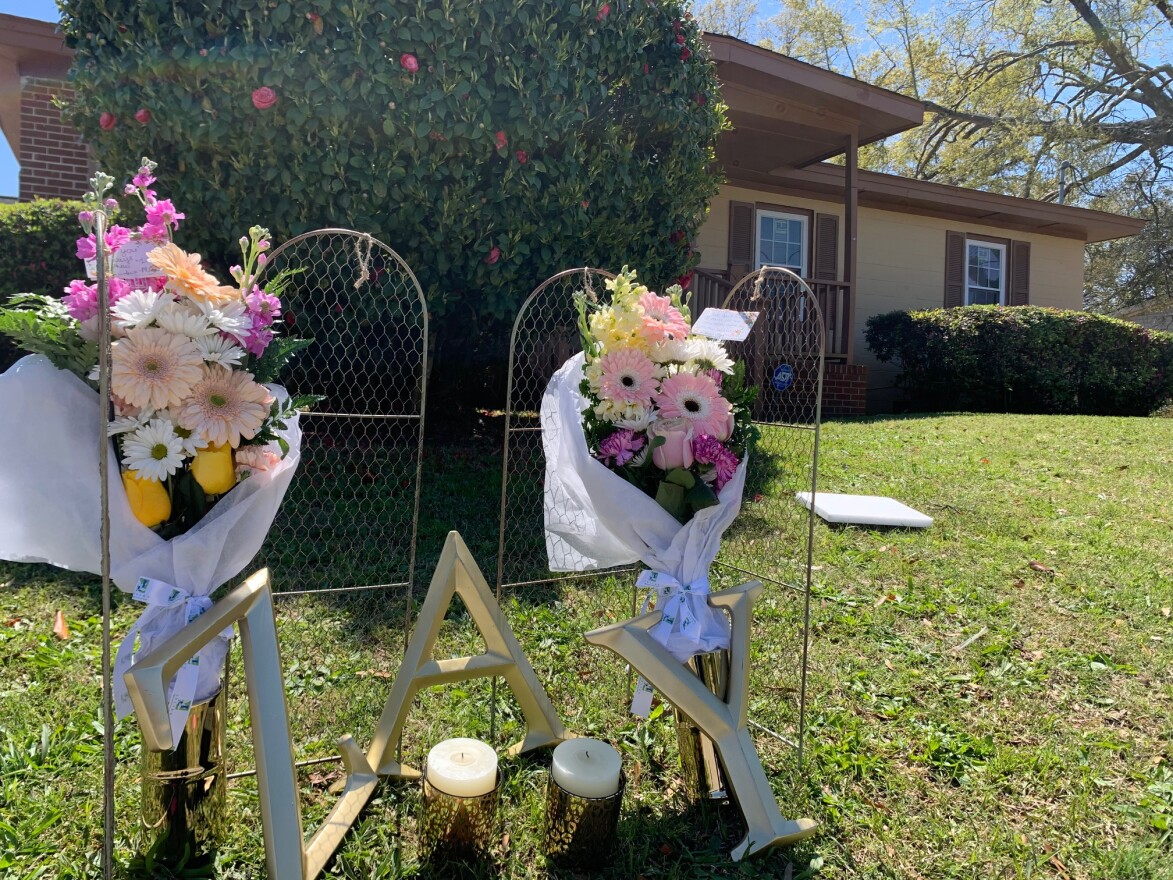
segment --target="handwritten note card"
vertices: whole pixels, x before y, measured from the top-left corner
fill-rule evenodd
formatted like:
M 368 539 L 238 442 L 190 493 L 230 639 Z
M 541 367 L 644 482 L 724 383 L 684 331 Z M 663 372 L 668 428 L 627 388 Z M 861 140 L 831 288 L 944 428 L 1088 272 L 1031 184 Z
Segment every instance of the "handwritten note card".
M 739 311 L 725 309 L 707 308 L 693 325 L 692 332 L 713 339 L 731 341 L 742 341 L 747 338 L 760 312 Z
M 156 242 L 145 240 L 127 241 L 113 255 L 111 259 L 113 277 L 125 279 L 137 279 L 161 276 L 161 272 L 147 261 L 146 255 L 160 245 Z M 96 279 L 96 260 L 86 260 L 87 276 L 91 279 Z

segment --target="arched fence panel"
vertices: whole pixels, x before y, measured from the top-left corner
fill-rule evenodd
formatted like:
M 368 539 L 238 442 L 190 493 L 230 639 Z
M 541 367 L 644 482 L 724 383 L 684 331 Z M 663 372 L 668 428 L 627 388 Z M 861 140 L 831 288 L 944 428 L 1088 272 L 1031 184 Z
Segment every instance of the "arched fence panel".
M 294 270 L 282 294 L 287 333 L 314 339 L 310 346 L 296 355 L 281 377 L 291 394 L 321 394 L 325 398 L 300 418 L 304 436 L 300 469 L 258 560 L 271 568 L 276 595 L 397 588 L 409 591 L 414 583 L 427 372 L 427 310 L 422 291 L 412 270 L 391 248 L 368 235 L 344 229 L 323 229 L 293 238 L 272 251 L 265 268 L 266 280 L 285 270 Z
M 810 593 L 813 561 L 814 513 L 796 502 L 795 493 L 816 491 L 826 328 L 816 296 L 802 279 L 785 268 L 764 267 L 742 279 L 726 296 L 722 308 L 759 313 L 748 339 L 726 345 L 732 357 L 745 361 L 747 383 L 758 388 L 753 420 L 761 433 L 750 457 L 742 511 L 726 535 L 717 562 L 724 580 L 758 579 L 773 587 L 759 604 L 755 624 L 755 702 L 760 703 L 758 714 L 779 717 L 778 703 L 790 706 L 782 714 L 785 729 L 769 731 L 797 748 L 800 763 L 804 736 L 810 624 Z

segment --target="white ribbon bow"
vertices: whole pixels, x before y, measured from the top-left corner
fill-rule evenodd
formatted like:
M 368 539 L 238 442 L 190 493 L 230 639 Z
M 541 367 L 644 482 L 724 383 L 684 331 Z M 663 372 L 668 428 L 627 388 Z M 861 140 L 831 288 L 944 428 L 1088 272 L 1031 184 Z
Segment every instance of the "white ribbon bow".
M 686 662 L 693 656 L 730 646 L 729 625 L 723 614 L 708 605 L 707 598 L 711 591 L 707 574 L 685 584 L 665 572 L 644 570 L 637 580 L 637 587 L 655 590 L 656 608 L 662 612 L 661 619 L 648 630 L 649 635 L 668 650 L 680 662 Z M 637 716 L 646 717 L 651 706 L 652 688 L 641 675 L 637 683 L 630 711 Z M 649 592 L 641 613 L 647 612 L 652 596 Z
M 132 667 L 139 652 L 173 635 L 212 607 L 212 600 L 206 596 L 194 596 L 183 589 L 159 580 L 139 578 L 132 598 L 149 606 L 134 624 L 118 648 L 114 664 L 113 695 L 118 719 L 134 712 L 124 678 L 125 673 Z M 168 698 L 169 718 L 173 743 L 177 746 L 192 705 L 196 697 L 201 663 L 222 663 L 233 633 L 231 626 L 217 635 L 216 639 L 198 652 L 182 666 L 169 686 Z

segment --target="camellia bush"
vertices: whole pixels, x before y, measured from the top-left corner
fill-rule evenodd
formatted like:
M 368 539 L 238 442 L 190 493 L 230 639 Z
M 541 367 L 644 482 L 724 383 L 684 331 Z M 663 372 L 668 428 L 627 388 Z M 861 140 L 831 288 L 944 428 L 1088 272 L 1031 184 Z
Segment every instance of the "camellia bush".
M 275 240 L 327 225 L 373 233 L 401 254 L 418 274 L 433 316 L 451 315 L 469 331 L 508 325 L 526 294 L 550 274 L 574 266 L 635 267 L 649 284 L 666 285 L 686 274 L 696 259 L 689 245 L 719 184 L 713 167 L 715 140 L 725 124 L 718 82 L 699 31 L 680 0 L 611 2 L 603 0 L 226 0 L 213 4 L 188 0 L 61 0 L 62 26 L 76 54 L 72 77 L 78 95 L 68 114 L 111 174 L 126 175 L 145 154 L 159 161 L 160 184 L 185 215 L 184 242 L 217 262 L 235 245 L 228 231 L 260 223 L 274 230 Z
M 974 306 L 926 311 L 896 311 L 868 318 L 865 334 L 866 342 L 880 362 L 896 362 L 902 370 L 897 380 L 913 410 L 955 410 L 1064 414 L 1147 415 L 1173 397 L 1173 334 L 1150 330 L 1131 323 L 1085 312 L 1035 307 Z

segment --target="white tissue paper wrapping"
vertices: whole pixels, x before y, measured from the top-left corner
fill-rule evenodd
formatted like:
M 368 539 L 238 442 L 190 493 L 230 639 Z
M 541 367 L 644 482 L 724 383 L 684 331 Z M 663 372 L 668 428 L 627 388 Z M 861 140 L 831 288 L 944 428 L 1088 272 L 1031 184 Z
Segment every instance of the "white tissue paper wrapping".
M 658 589 L 657 607 L 665 616 L 648 632 L 682 663 L 691 656 L 729 646 L 729 629 L 726 615 L 708 605 L 708 572 L 720 548 L 720 539 L 740 511 L 747 461 L 743 458 L 731 480 L 720 490 L 718 505 L 701 510 L 684 526 L 645 493 L 593 458 L 588 451 L 580 417 L 589 404 L 580 391 L 584 358 L 580 353 L 566 362 L 552 378 L 542 398 L 541 419 L 546 466 L 544 501 L 544 519 L 550 570 L 582 572 L 642 561 L 653 574 L 641 576 L 640 583 Z
M 24 358 L 0 376 L 0 412 L 5 416 L 0 431 L 0 558 L 21 562 L 44 562 L 63 568 L 101 574 L 99 467 L 97 457 L 99 405 L 97 393 L 72 373 L 55 368 L 47 358 L 35 355 Z M 152 600 L 126 640 L 131 643 L 137 629 L 140 651 L 152 649 L 212 605 L 206 597 L 241 572 L 259 552 L 299 462 L 301 432 L 296 417 L 287 421 L 290 452 L 272 470 L 254 473 L 226 494 L 199 523 L 182 535 L 166 541 L 134 518 L 126 498 L 113 445 L 109 444 L 111 577 L 118 588 Z M 220 637 L 199 653 L 198 676 L 191 669 L 185 702 L 201 702 L 217 692 L 228 640 Z M 122 675 L 133 661 L 129 644 L 122 648 L 113 683 L 120 716 L 131 710 Z M 181 590 L 182 594 L 160 600 L 144 579 Z M 284 395 L 284 390 L 270 385 L 273 394 Z M 171 723 L 177 741 L 175 712 Z

